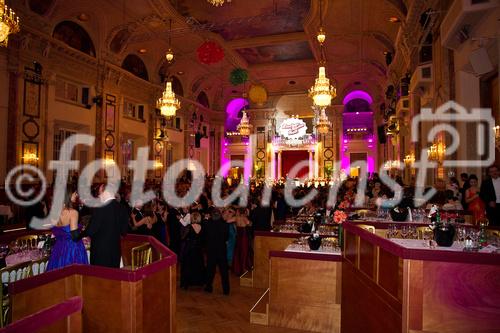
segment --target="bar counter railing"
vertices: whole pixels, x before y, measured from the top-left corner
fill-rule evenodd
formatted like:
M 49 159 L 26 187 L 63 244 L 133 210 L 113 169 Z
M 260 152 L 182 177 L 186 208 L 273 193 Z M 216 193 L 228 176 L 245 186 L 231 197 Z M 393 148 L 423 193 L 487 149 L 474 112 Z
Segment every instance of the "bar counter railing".
M 385 230 L 378 230 L 374 233 L 364 229 L 357 224 L 348 222 L 343 224 L 344 236 L 342 270 L 342 312 L 341 319 L 342 333 L 360 332 L 387 333 L 397 332 L 408 333 L 426 332 L 455 333 L 481 333 L 500 332 L 500 253 L 465 252 L 456 247 L 452 248 L 428 247 L 423 240 L 387 239 L 384 235 Z
M 134 235 L 128 235 L 122 238 L 122 256 L 124 265 L 128 266 L 131 262 L 130 249 L 147 242 L 152 246 L 153 258 L 152 263 L 135 270 L 127 269 L 118 269 L 88 265 L 72 265 L 15 282 L 9 285 L 9 291 L 13 323 L 36 312 L 62 302 L 68 298 L 77 296 L 83 299 L 82 321 L 82 332 L 117 332 L 175 332 L 176 294 L 176 255 L 153 237 Z M 64 322 L 53 326 L 50 332 L 66 332 Z

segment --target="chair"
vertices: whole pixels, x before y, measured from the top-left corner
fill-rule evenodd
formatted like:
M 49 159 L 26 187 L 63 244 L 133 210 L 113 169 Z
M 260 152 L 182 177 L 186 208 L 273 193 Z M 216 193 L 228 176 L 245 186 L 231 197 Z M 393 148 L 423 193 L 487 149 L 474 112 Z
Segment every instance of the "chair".
M 35 276 L 41 274 L 45 272 L 48 264 L 49 257 L 47 256 L 48 257 L 44 257 L 35 261 L 32 261 L 31 270 L 32 275 Z
M 27 236 L 18 237 L 16 240 L 17 243 L 20 247 L 24 247 L 22 246 L 27 245 L 28 249 L 36 249 L 38 244 L 38 236 L 36 235 L 25 235 Z
M 10 301 L 8 293 L 8 285 L 13 282 L 32 276 L 31 271 L 32 262 L 25 262 L 19 264 L 1 269 L 0 272 L 1 285 L 0 290 L 0 298 L 2 306 L 0 316 L 0 327 L 4 327 L 8 322 L 8 318 L 10 314 Z
M 421 226 L 416 228 L 417 232 L 417 235 L 418 239 L 424 239 L 424 235 L 427 233 L 432 233 L 432 229 L 429 229 L 431 228 L 425 226 Z
M 375 234 L 375 227 L 370 225 L 361 224 L 357 224 L 357 226 L 374 234 Z
M 141 245 L 133 248 L 132 248 L 131 252 L 132 256 L 132 270 L 143 267 L 144 266 L 151 263 L 152 261 L 152 249 L 150 244 L 149 243 L 145 243 Z

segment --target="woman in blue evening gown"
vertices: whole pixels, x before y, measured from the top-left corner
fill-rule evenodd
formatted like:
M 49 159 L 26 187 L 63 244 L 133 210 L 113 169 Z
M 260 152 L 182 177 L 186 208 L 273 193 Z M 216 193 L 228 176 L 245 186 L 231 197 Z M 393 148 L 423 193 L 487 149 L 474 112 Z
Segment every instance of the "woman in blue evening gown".
M 55 243 L 52 248 L 47 269 L 48 271 L 64 267 L 73 264 L 88 264 L 88 259 L 84 244 L 81 239 L 78 224 L 78 211 L 72 208 L 76 203 L 78 199 L 77 192 L 68 188 L 65 195 L 64 205 L 58 222 L 52 229 L 52 232 L 56 239 Z

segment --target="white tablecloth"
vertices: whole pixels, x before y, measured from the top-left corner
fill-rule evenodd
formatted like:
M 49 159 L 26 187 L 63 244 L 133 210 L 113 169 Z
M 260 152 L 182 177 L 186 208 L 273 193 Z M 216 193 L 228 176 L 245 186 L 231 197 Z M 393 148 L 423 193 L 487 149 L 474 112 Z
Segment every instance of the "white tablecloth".
M 433 248 L 428 247 L 428 242 L 420 239 L 406 239 L 392 238 L 389 240 L 399 245 L 408 249 L 433 249 L 446 251 L 463 252 L 464 244 L 455 241 L 451 247 L 444 247 L 436 246 Z M 497 247 L 489 245 L 481 249 L 477 252 L 484 253 L 491 253 L 496 251 Z

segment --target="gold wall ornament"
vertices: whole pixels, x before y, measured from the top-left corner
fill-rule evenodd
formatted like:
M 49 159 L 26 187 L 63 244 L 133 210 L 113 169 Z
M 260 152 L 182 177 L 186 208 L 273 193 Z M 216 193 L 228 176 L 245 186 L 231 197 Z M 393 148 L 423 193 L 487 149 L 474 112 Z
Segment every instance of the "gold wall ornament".
M 325 73 L 326 71 L 324 66 L 320 66 L 318 72 L 318 76 L 315 80 L 315 84 L 309 89 L 309 95 L 313 100 L 313 105 L 320 107 L 326 107 L 331 105 L 332 99 L 336 97 L 336 88 L 332 85 L 330 85 L 330 80 L 327 78 Z
M 157 106 L 160 110 L 162 115 L 166 117 L 171 117 L 175 116 L 176 112 L 180 107 L 180 101 L 176 98 L 175 94 L 172 90 L 172 83 L 167 80 L 165 89 L 163 92 L 162 97 L 159 98 L 157 102 Z
M 7 47 L 8 43 L 8 38 L 9 34 L 13 34 L 19 32 L 20 30 L 19 18 L 11 8 L 6 5 L 4 0 L 0 0 L 0 46 Z

